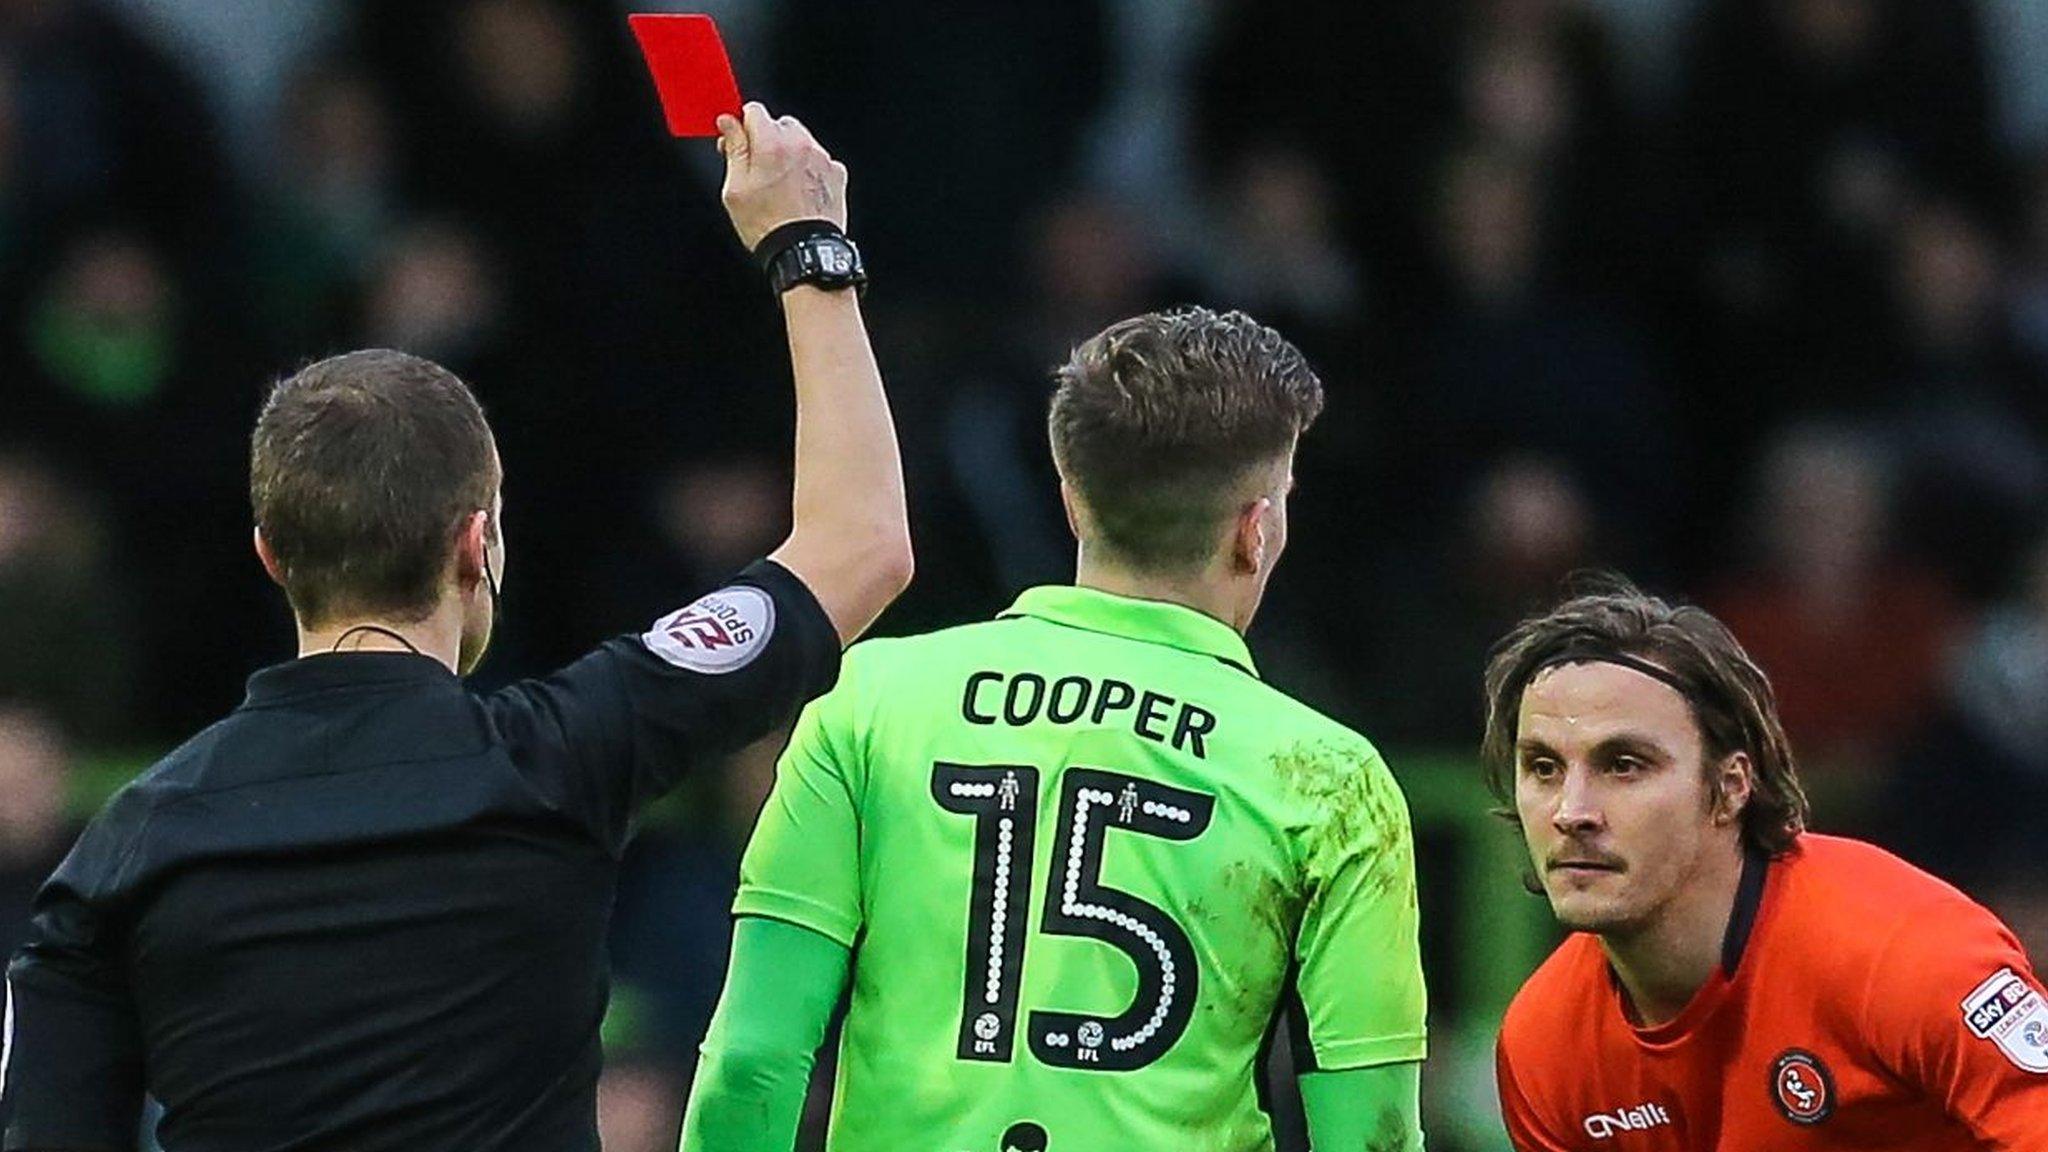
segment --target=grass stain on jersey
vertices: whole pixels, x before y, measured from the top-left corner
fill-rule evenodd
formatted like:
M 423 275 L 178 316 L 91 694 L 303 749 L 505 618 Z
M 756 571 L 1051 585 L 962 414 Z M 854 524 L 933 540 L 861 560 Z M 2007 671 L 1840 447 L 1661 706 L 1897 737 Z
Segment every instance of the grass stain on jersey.
M 1326 742 L 1297 744 L 1272 755 L 1271 766 L 1281 783 L 1316 814 L 1305 834 L 1306 855 L 1318 879 L 1329 876 L 1343 859 L 1362 845 L 1389 847 L 1405 844 L 1404 820 L 1395 791 L 1375 786 L 1371 759 L 1357 749 Z M 1401 876 L 1399 865 L 1406 854 L 1397 850 L 1374 852 L 1373 865 L 1363 882 L 1361 896 L 1378 897 Z
M 1274 932 L 1285 938 L 1292 936 L 1291 926 L 1298 917 L 1300 896 L 1287 885 L 1284 880 L 1251 861 L 1238 860 L 1226 865 L 1221 871 L 1221 886 L 1230 899 L 1230 907 L 1251 909 L 1254 915 L 1265 920 Z
M 1218 920 L 1228 916 L 1248 916 L 1264 924 L 1266 932 L 1283 947 L 1292 940 L 1301 915 L 1303 897 L 1283 878 L 1255 861 L 1237 860 L 1223 866 L 1219 872 L 1220 907 L 1209 907 L 1212 918 Z M 1202 998 L 1205 1006 L 1214 1003 L 1237 1024 L 1262 1032 L 1271 1015 L 1271 1005 L 1255 995 L 1213 995 L 1206 992 Z M 1237 977 L 1253 987 L 1279 980 L 1279 970 L 1266 973 L 1240 972 Z
M 1391 1107 L 1382 1109 L 1378 1116 L 1374 1131 L 1368 1138 L 1363 1152 L 1406 1152 L 1421 1145 L 1412 1143 L 1409 1126 L 1400 1109 Z

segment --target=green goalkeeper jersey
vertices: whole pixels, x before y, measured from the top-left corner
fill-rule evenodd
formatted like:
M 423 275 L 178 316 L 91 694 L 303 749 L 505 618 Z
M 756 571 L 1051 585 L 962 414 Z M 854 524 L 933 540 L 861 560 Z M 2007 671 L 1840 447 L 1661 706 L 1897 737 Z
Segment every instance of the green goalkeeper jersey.
M 1423 1058 L 1425 997 L 1418 948 L 1412 841 L 1404 798 L 1370 742 L 1259 681 L 1241 637 L 1227 625 L 1186 607 L 1069 586 L 1031 589 L 997 620 L 910 638 L 866 642 L 848 652 L 837 687 L 803 712 L 743 863 L 735 913 L 785 919 L 846 944 L 854 955 L 829 1144 L 833 1152 L 1074 1152 L 1112 1148 L 1233 1150 L 1273 1147 L 1257 1090 L 1261 1049 L 1278 1016 L 1288 1016 L 1301 1070 L 1358 1068 Z

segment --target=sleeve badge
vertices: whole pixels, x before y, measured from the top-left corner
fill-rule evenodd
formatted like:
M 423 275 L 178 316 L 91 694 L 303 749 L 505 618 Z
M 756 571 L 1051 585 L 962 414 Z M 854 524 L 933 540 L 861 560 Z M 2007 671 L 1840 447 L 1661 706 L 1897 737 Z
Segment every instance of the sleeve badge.
M 651 652 L 675 667 L 706 674 L 721 674 L 735 671 L 751 663 L 765 647 L 775 627 L 775 605 L 766 592 L 748 585 L 732 585 L 701 597 L 693 603 L 656 621 L 640 639 Z
M 1981 982 L 1961 1003 L 1965 1023 L 1976 1038 L 1992 1040 L 2012 1063 L 2028 1072 L 2048 1074 L 2048 1003 L 2042 992 L 2008 966 Z

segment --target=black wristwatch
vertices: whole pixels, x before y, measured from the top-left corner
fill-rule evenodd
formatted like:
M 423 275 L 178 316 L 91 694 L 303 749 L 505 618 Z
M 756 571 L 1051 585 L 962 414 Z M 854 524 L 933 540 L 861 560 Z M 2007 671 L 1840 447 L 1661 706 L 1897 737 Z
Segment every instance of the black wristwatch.
M 756 253 L 769 279 L 771 287 L 778 296 L 799 284 L 810 284 L 826 290 L 865 289 L 868 279 L 858 247 L 833 223 L 821 220 L 796 222 L 778 228 L 765 237 Z

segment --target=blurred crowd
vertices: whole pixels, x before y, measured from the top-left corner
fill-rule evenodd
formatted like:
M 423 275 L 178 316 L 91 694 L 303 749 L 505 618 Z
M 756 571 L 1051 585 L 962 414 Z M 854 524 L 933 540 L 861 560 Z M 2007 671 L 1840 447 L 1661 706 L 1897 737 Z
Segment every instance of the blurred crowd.
M 1253 639 L 1270 676 L 1390 748 L 1469 751 L 1478 740 L 1478 678 L 1488 644 L 1576 568 L 1610 565 L 1718 611 L 1770 672 L 1826 829 L 1875 836 L 1991 903 L 2048 948 L 2048 10 L 2027 0 L 1048 0 L 1031 6 L 968 0 L 647 2 L 719 15 L 745 91 L 805 120 L 852 171 L 853 227 L 876 281 L 866 304 L 902 427 L 920 556 L 918 583 L 881 628 L 899 632 L 990 615 L 1025 585 L 1068 577 L 1072 556 L 1042 435 L 1049 367 L 1106 321 L 1179 300 L 1242 308 L 1294 336 L 1323 371 L 1330 402 L 1301 453 L 1292 547 Z M 65 773 L 86 752 L 161 750 L 234 704 L 250 669 L 292 655 L 290 617 L 249 553 L 245 437 L 267 382 L 326 352 L 382 344 L 439 359 L 476 387 L 501 439 L 511 548 L 505 630 L 485 681 L 533 672 L 652 618 L 775 544 L 785 527 L 790 399 L 774 303 L 723 222 L 711 145 L 669 142 L 615 0 L 0 0 L 0 759 L 0 949 L 72 832 Z M 721 973 L 733 862 L 776 751 L 764 745 L 642 837 L 620 906 L 615 950 L 623 981 L 606 1115 L 613 1148 L 670 1147 L 682 1083 Z

